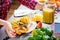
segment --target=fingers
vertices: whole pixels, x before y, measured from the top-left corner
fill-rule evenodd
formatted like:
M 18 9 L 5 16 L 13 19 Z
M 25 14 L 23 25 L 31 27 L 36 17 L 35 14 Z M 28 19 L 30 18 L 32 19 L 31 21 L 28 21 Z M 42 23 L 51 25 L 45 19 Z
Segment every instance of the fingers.
M 10 37 L 12 38 L 16 37 L 16 33 L 12 32 L 10 32 Z
M 11 24 L 8 22 L 7 21 L 5 27 L 6 25 L 6 29 L 8 36 L 12 38 L 16 37 L 16 33 L 14 29 L 13 31 Z
M 35 9 L 43 9 L 44 5 L 40 4 L 37 4 L 35 7 Z
M 12 38 L 16 37 L 16 32 L 14 30 L 8 31 L 7 29 L 7 32 L 8 36 Z

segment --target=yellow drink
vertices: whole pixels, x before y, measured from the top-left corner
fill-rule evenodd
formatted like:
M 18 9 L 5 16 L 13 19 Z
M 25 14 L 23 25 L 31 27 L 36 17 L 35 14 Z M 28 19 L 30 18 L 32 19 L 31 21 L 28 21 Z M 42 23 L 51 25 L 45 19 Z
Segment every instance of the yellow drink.
M 50 24 L 54 22 L 54 10 L 49 8 L 44 8 L 43 11 L 43 22 L 48 23 Z

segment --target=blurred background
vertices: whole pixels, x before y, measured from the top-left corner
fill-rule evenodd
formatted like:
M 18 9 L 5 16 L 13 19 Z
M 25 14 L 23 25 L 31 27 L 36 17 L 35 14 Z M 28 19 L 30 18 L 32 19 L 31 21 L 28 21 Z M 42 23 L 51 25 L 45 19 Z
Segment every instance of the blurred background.
M 12 14 L 13 14 L 14 10 L 18 8 L 20 5 L 17 1 L 18 0 L 12 0 L 12 2 L 10 10 L 8 14 L 7 20 L 8 19 L 9 19 Z

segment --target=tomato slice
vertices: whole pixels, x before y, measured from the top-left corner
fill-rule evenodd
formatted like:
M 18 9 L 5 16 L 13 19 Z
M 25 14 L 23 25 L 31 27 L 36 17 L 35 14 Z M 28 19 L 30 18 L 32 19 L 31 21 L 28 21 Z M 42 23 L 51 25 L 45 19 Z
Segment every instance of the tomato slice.
M 39 28 L 42 28 L 42 22 L 39 22 L 38 25 Z

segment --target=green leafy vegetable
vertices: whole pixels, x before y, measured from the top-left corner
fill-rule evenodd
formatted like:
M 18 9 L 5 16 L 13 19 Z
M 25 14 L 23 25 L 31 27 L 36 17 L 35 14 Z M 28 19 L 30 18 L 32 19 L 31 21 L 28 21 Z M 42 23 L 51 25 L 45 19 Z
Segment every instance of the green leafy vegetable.
M 31 36 L 33 37 L 29 37 L 28 40 L 60 40 L 56 38 L 53 36 L 53 30 L 49 29 L 48 27 L 46 28 L 43 27 L 41 28 L 36 29 L 32 32 L 35 33 Z

